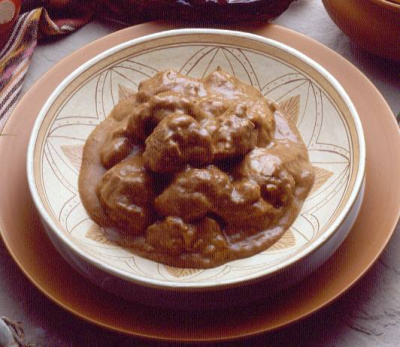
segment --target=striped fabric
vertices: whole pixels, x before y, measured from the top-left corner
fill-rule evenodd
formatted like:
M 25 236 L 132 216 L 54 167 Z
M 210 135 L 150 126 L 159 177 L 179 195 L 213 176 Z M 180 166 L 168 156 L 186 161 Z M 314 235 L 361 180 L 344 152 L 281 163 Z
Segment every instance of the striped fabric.
M 3 127 L 13 108 L 17 102 L 22 85 L 37 43 L 51 36 L 58 35 L 67 34 L 81 27 L 91 20 L 93 14 L 92 1 L 54 0 L 49 1 L 31 1 L 26 1 L 23 5 L 23 10 L 25 4 L 25 12 L 20 15 L 8 39 L 3 47 L 0 51 L 0 132 Z M 39 4 L 46 4 L 48 8 L 41 7 L 33 8 Z M 63 13 L 67 13 L 72 18 L 63 18 Z M 49 13 L 54 13 L 55 19 L 51 19 Z
M 138 10 L 146 7 L 147 1 L 139 0 L 22 0 L 21 13 L 9 37 L 4 46 L 0 48 L 0 133 L 17 102 L 20 91 L 33 54 L 38 42 L 43 41 L 52 36 L 68 34 L 82 27 L 95 16 L 102 20 L 134 24 L 143 22 L 150 19 L 139 14 Z

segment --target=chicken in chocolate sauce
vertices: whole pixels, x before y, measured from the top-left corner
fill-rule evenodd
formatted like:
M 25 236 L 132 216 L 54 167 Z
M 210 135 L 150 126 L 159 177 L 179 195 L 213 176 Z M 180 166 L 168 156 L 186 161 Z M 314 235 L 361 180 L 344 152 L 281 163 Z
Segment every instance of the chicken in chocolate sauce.
M 90 217 L 104 229 L 106 233 L 124 247 L 141 256 L 159 262 L 178 267 L 211 268 L 232 260 L 251 256 L 268 248 L 278 240 L 295 220 L 314 182 L 314 172 L 309 160 L 306 148 L 297 129 L 287 115 L 274 103 L 266 100 L 259 90 L 220 70 L 215 71 L 201 79 L 184 76 L 172 70 L 168 70 L 140 83 L 137 93 L 117 104 L 106 119 L 96 127 L 86 142 L 79 180 L 79 189 L 83 204 Z

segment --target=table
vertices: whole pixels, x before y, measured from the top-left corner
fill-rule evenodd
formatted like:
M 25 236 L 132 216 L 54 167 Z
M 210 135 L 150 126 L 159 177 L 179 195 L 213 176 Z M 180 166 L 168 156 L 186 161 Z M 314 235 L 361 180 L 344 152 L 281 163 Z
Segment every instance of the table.
M 278 332 L 256 337 L 244 342 L 247 345 L 259 345 L 286 346 L 297 345 L 318 346 L 400 346 L 400 257 L 398 251 L 400 247 L 400 224 L 398 224 L 392 240 L 378 261 L 362 279 L 358 284 L 332 305 L 304 320 Z M 0 240 L 0 314 L 21 322 L 27 337 L 27 341 L 35 345 L 52 346 L 146 346 L 150 343 L 102 329 L 80 320 L 51 302 L 26 279 L 5 249 L 4 245 Z M 329 17 L 319 0 L 298 0 L 292 4 L 288 10 L 274 22 L 307 35 L 331 48 L 353 63 L 372 81 L 382 94 L 395 114 L 400 113 L 400 65 L 372 56 L 355 46 L 336 26 Z M 94 40 L 122 28 L 116 25 L 92 22 L 80 30 L 68 36 L 50 43 L 40 45 L 36 50 L 22 90 L 22 95 L 48 70 L 68 54 Z

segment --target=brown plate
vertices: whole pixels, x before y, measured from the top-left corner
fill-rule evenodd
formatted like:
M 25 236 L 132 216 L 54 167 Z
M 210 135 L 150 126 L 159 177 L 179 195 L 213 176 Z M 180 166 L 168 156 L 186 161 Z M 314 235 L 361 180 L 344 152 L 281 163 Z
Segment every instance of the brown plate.
M 47 98 L 62 79 L 84 62 L 107 48 L 137 37 L 172 27 L 162 24 L 152 23 L 132 27 L 100 39 L 74 53 L 55 66 L 28 91 L 14 111 L 0 136 L 0 159 L 8 165 L 2 165 L 0 184 L 0 230 L 4 241 L 11 255 L 29 279 L 52 300 L 77 316 L 101 326 L 128 334 L 162 340 L 180 341 L 209 341 L 224 340 L 253 335 L 285 326 L 307 316 L 330 303 L 355 283 L 371 266 L 385 247 L 393 232 L 399 217 L 400 182 L 397 177 L 400 167 L 400 133 L 392 113 L 385 101 L 373 85 L 352 65 L 329 49 L 302 35 L 275 25 L 247 29 L 284 43 L 297 49 L 321 64 L 335 76 L 344 87 L 354 103 L 364 126 L 368 153 L 366 174 L 367 178 L 364 202 L 355 225 L 344 243 L 331 259 L 306 280 L 271 300 L 265 300 L 238 310 L 224 310 L 216 312 L 185 313 L 164 309 L 150 308 L 137 304 L 127 302 L 103 291 L 82 278 L 60 256 L 47 238 L 29 195 L 26 179 L 26 154 L 27 144 L 35 118 Z

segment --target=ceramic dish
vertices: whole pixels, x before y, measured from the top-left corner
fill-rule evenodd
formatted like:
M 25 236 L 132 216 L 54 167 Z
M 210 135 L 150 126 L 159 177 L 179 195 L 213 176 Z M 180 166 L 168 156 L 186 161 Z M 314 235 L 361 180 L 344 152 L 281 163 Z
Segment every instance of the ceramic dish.
M 323 3 L 328 13 L 332 19 L 343 31 L 347 35 L 356 43 L 365 49 L 379 56 L 395 60 L 400 62 L 400 2 L 396 0 L 323 0 Z
M 368 155 L 366 170 L 366 181 L 365 198 L 356 222 L 349 235 L 334 255 L 306 280 L 270 299 L 266 299 L 238 310 L 222 310 L 197 314 L 151 308 L 125 300 L 109 294 L 84 279 L 65 262 L 47 238 L 31 200 L 26 178 L 26 155 L 27 145 L 34 121 L 46 100 L 64 78 L 87 60 L 112 46 L 140 36 L 171 28 L 160 24 L 151 23 L 128 28 L 103 38 L 75 52 L 52 69 L 31 88 L 17 106 L 0 135 L 0 156 L 7 165 L 1 170 L 0 191 L 0 231 L 5 245 L 20 268 L 35 286 L 50 299 L 73 314 L 97 325 L 131 335 L 160 340 L 197 342 L 229 340 L 268 332 L 288 325 L 308 316 L 329 304 L 351 287 L 371 266 L 379 256 L 390 239 L 399 218 L 398 197 L 400 193 L 400 183 L 397 178 L 400 167 L 400 134 L 392 112 L 378 91 L 359 70 L 328 48 L 305 36 L 275 25 L 255 28 L 247 27 L 242 30 L 251 30 L 294 47 L 318 61 L 340 81 L 352 99 L 360 115 L 365 132 Z
M 263 289 L 264 294 L 293 284 L 323 263 L 341 243 L 347 234 L 360 206 L 360 192 L 364 176 L 365 162 L 365 144 L 360 120 L 348 96 L 338 82 L 323 68 L 304 55 L 285 45 L 262 37 L 240 32 L 213 30 L 189 29 L 161 33 L 128 42 L 108 50 L 78 68 L 58 86 L 41 111 L 33 130 L 28 152 L 28 181 L 32 195 L 50 238 L 64 257 L 87 277 L 104 288 L 130 299 L 140 299 L 138 285 L 148 287 L 142 294 L 148 298 L 150 288 L 185 292 L 234 287 L 268 277 L 271 284 L 270 290 Z M 305 202 L 299 217 L 277 244 L 255 256 L 231 262 L 212 269 L 202 270 L 174 268 L 138 257 L 106 239 L 102 230 L 89 219 L 81 203 L 77 186 L 83 144 L 94 127 L 106 117 L 118 100 L 130 90 L 135 90 L 139 82 L 161 70 L 171 68 L 194 77 L 203 76 L 219 66 L 260 89 L 264 95 L 279 103 L 295 120 L 305 142 L 317 175 L 313 190 Z M 159 299 L 155 303 L 175 304 L 169 296 L 150 295 Z

